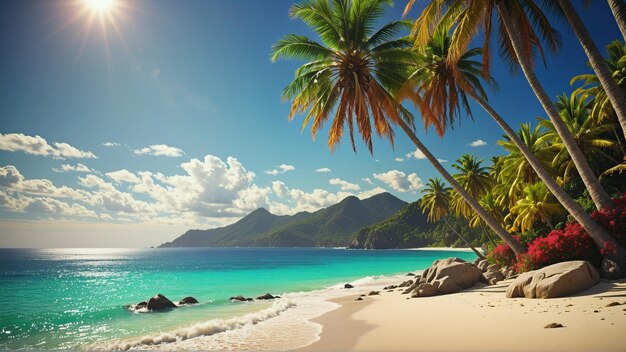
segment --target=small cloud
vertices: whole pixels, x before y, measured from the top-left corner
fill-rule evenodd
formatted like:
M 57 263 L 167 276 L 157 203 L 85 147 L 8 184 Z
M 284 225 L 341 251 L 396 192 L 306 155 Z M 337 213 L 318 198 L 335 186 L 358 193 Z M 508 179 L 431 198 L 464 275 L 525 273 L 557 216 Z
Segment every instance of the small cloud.
M 330 168 L 326 168 L 326 167 L 324 168 L 319 168 L 315 170 L 315 172 L 324 173 L 328 173 L 332 171 Z
M 347 181 L 343 180 L 339 178 L 329 179 L 329 183 L 332 185 L 340 186 L 340 189 L 343 191 L 355 190 L 359 190 L 360 186 L 357 184 L 351 183 Z
M 443 159 L 436 159 L 441 163 L 447 163 L 448 161 L 449 160 Z
M 118 184 L 125 182 L 128 183 L 136 184 L 140 183 L 140 178 L 133 173 L 125 169 L 124 169 L 116 171 L 107 173 L 105 175 Z
M 365 178 L 361 178 L 361 180 L 371 185 L 373 185 L 373 181 L 370 178 L 366 177 Z
M 282 165 L 278 165 L 277 168 L 270 170 L 266 170 L 265 173 L 271 175 L 276 175 L 284 173 L 295 170 L 295 167 L 291 165 L 285 164 L 280 164 Z
M 477 147 L 486 146 L 487 144 L 488 143 L 481 139 L 478 139 L 468 144 L 469 146 L 473 147 Z
M 406 156 L 406 158 L 410 158 L 412 157 L 416 159 L 426 159 L 426 156 L 418 149 L 415 150 L 415 151 L 407 153 Z
M 159 144 L 157 145 L 151 145 L 147 147 L 140 149 L 134 150 L 133 152 L 138 155 L 152 155 L 157 156 L 176 157 L 180 157 L 185 154 L 182 149 L 165 145 L 163 144 Z
M 75 165 L 66 164 L 62 164 L 60 168 L 53 168 L 53 171 L 58 172 L 68 172 L 72 171 L 77 172 L 83 172 L 87 173 L 88 172 L 92 172 L 92 170 L 83 164 L 79 163 Z
M 121 146 L 121 144 L 116 142 L 106 142 L 101 144 L 104 146 L 107 147 L 117 147 Z
M 421 179 L 414 173 L 407 175 L 403 172 L 398 170 L 391 170 L 385 173 L 376 174 L 372 175 L 377 179 L 383 182 L 395 190 L 400 192 L 404 192 L 415 191 L 423 186 Z
M 398 157 L 397 156 L 394 160 L 397 162 L 403 162 L 404 160 L 404 158 Z
M 37 135 L 33 136 L 25 135 L 21 133 L 11 133 L 9 134 L 0 134 L 0 150 L 9 151 L 13 152 L 18 151 L 33 155 L 46 156 L 50 156 L 56 159 L 77 158 L 97 158 L 96 155 L 89 151 L 84 151 L 65 143 L 55 142 L 51 145 L 43 138 Z

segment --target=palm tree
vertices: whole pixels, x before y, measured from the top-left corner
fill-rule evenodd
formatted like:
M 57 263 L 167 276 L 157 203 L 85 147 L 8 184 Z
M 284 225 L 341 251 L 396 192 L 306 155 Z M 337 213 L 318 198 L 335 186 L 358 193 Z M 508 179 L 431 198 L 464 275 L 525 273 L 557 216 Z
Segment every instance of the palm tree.
M 387 138 L 393 143 L 393 125 L 399 126 L 436 169 L 502 239 L 518 254 L 525 252 L 525 248 L 481 208 L 477 201 L 464 190 L 416 136 L 412 115 L 396 101 L 394 95 L 407 78 L 407 64 L 411 62 L 414 56 L 410 51 L 402 49 L 409 43 L 405 38 L 393 39 L 404 26 L 405 22 L 393 22 L 384 26 L 378 32 L 373 32 L 374 25 L 384 11 L 384 6 L 392 3 L 388 0 L 334 0 L 331 6 L 327 0 L 310 0 L 291 6 L 290 17 L 301 19 L 317 33 L 323 44 L 318 43 L 306 37 L 289 34 L 272 47 L 272 59 L 300 59 L 309 61 L 296 70 L 296 78 L 284 89 L 283 98 L 291 100 L 291 118 L 297 113 L 306 113 L 303 123 L 303 129 L 312 118 L 311 130 L 314 137 L 321 126 L 329 119 L 331 112 L 335 111 L 329 134 L 328 144 L 332 152 L 342 138 L 344 129 L 347 125 L 354 150 L 354 124 L 368 148 L 372 153 L 371 130 L 372 119 L 376 133 Z
M 481 253 L 463 236 L 451 225 L 447 218 L 450 212 L 450 196 L 451 188 L 446 186 L 438 177 L 434 179 L 429 179 L 425 187 L 421 192 L 423 196 L 420 201 L 420 206 L 423 212 L 427 214 L 428 221 L 435 222 L 440 221 L 442 218 L 446 224 L 458 237 L 462 239 L 469 248 L 481 259 L 485 259 L 482 253 Z
M 600 168 L 602 161 L 608 161 L 614 165 L 619 163 L 607 152 L 616 150 L 619 143 L 605 136 L 615 127 L 611 124 L 596 125 L 590 115 L 592 102 L 579 95 L 572 94 L 568 97 L 566 94 L 559 96 L 556 104 L 561 113 L 560 114 L 571 134 L 575 136 L 576 142 L 585 155 L 591 166 L 595 168 L 598 174 L 606 171 Z M 551 148 L 557 151 L 552 162 L 552 166 L 560 169 L 563 175 L 563 180 L 568 180 L 572 172 L 576 170 L 571 160 L 563 143 L 550 120 L 540 119 L 539 125 L 548 131 L 543 135 L 542 140 L 548 140 L 552 142 Z
M 414 25 L 413 32 L 417 44 L 426 44 L 432 29 L 441 26 L 449 26 L 453 23 L 457 23 L 452 37 L 448 60 L 454 62 L 464 53 L 474 35 L 482 28 L 484 29 L 483 60 L 483 76 L 488 78 L 490 51 L 489 43 L 493 27 L 493 12 L 497 14 L 501 52 L 503 58 L 514 71 L 519 65 L 538 99 L 554 125 L 578 170 L 582 180 L 597 208 L 600 209 L 613 207 L 611 199 L 586 161 L 582 152 L 577 146 L 573 137 L 567 130 L 551 100 L 535 74 L 533 58 L 536 51 L 543 57 L 542 38 L 548 45 L 549 49 L 556 51 L 560 45 L 560 38 L 557 31 L 552 27 L 544 14 L 534 0 L 432 0 L 426 7 Z M 542 4 L 554 12 L 562 12 L 557 2 L 543 1 Z M 409 1 L 405 13 L 410 9 L 414 1 Z
M 498 203 L 496 197 L 492 191 L 482 195 L 479 202 L 484 209 L 495 219 L 503 225 L 506 211 L 504 207 Z M 469 223 L 471 227 L 475 228 L 481 226 L 483 228 L 484 224 L 480 218 L 474 214 L 471 218 Z
M 554 226 L 550 219 L 555 215 L 562 213 L 563 209 L 559 203 L 555 200 L 550 192 L 542 182 L 531 184 L 526 184 L 523 190 L 525 197 L 517 201 L 515 206 L 510 209 L 511 211 L 507 218 L 513 218 L 513 228 L 517 228 L 522 232 L 532 229 L 534 224 L 539 220 L 547 224 L 554 231 Z
M 626 39 L 626 5 L 624 0 L 608 0 L 609 5 L 618 25 L 620 31 L 625 41 Z
M 522 193 L 524 184 L 535 183 L 540 180 L 532 165 L 513 141 L 506 134 L 503 139 L 496 143 L 502 147 L 509 153 L 505 156 L 501 157 L 498 161 L 500 169 L 497 176 L 496 180 L 505 192 L 500 200 L 501 204 L 505 203 L 504 198 L 511 207 L 517 200 L 517 195 Z M 556 174 L 551 166 L 551 163 L 555 155 L 554 149 L 548 148 L 548 139 L 545 138 L 546 133 L 539 125 L 532 129 L 530 123 L 523 123 L 517 134 L 531 154 L 540 162 L 542 166 L 551 176 L 550 178 Z
M 490 177 L 488 168 L 482 166 L 483 160 L 478 160 L 472 155 L 464 154 L 451 165 L 459 172 L 453 176 L 463 188 L 475 199 L 479 199 L 490 190 L 493 185 L 493 179 Z M 459 196 L 455 193 L 452 200 L 452 206 L 457 216 L 462 216 L 470 219 L 472 215 L 472 209 L 465 204 Z
M 622 133 L 626 138 L 626 97 L 613 77 L 611 71 L 591 37 L 587 29 L 573 6 L 569 0 L 557 0 L 572 28 L 576 34 L 589 60 L 590 65 L 594 71 L 609 100 L 615 111 L 622 129 Z
M 499 114 L 488 104 L 486 95 L 481 83 L 481 73 L 484 73 L 484 65 L 472 59 L 482 52 L 478 49 L 473 49 L 461 54 L 457 61 L 450 60 L 449 54 L 451 42 L 448 33 L 447 27 L 443 24 L 434 30 L 433 36 L 425 46 L 416 48 L 418 52 L 412 74 L 398 94 L 399 98 L 410 98 L 420 110 L 424 119 L 426 127 L 433 125 L 437 127 L 437 131 L 441 134 L 447 126 L 452 124 L 460 112 L 461 106 L 471 117 L 471 112 L 467 101 L 468 97 L 479 103 L 484 110 L 501 126 L 515 146 L 524 157 L 537 175 L 570 213 L 587 231 L 603 241 L 613 240 L 605 230 L 597 224 L 571 196 L 561 188 L 546 169 L 544 164 Z M 486 81 L 493 86 L 494 82 L 489 76 Z M 461 103 L 452 101 L 457 98 Z M 436 107 L 431 110 L 430 105 Z

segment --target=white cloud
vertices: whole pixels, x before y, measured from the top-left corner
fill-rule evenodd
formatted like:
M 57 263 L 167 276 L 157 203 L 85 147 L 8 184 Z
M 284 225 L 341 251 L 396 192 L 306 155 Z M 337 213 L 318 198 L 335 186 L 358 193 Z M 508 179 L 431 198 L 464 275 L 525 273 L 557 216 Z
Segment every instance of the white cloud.
M 77 163 L 76 165 L 64 164 L 61 165 L 61 168 L 53 168 L 53 171 L 58 172 L 68 172 L 72 171 L 77 172 L 92 172 L 92 170 L 83 164 L 81 163 Z
M 441 163 L 447 163 L 448 161 L 449 160 L 443 159 L 436 159 Z
M 407 176 L 404 172 L 397 170 L 391 170 L 385 173 L 375 174 L 372 176 L 388 185 L 395 190 L 401 192 L 405 192 L 414 191 L 422 187 L 423 183 L 416 173 L 412 173 Z
M 271 175 L 276 175 L 284 173 L 295 170 L 295 167 L 291 165 L 285 164 L 280 164 L 282 165 L 278 165 L 277 168 L 270 170 L 266 170 L 265 173 Z
M 78 149 L 66 143 L 55 142 L 51 145 L 43 138 L 37 135 L 35 136 L 30 136 L 19 133 L 11 133 L 9 134 L 0 134 L 0 150 L 11 151 L 11 152 L 20 151 L 29 154 L 43 156 L 50 156 L 57 159 L 74 158 L 96 158 L 95 154 L 91 152 Z
M 388 191 L 380 187 L 376 187 L 376 188 L 371 189 L 360 193 L 356 196 L 361 199 L 366 199 L 378 194 L 383 193 Z
M 272 189 L 273 191 L 277 196 L 282 198 L 283 197 L 288 193 L 288 190 L 284 183 L 280 181 L 275 181 L 273 182 L 272 183 Z
M 404 160 L 404 158 L 398 157 L 397 156 L 394 160 L 397 162 L 403 162 Z
M 319 168 L 315 170 L 315 172 L 324 173 L 328 173 L 332 171 L 330 168 L 325 167 L 323 168 Z
M 329 183 L 332 185 L 340 186 L 340 189 L 343 191 L 355 190 L 359 190 L 360 186 L 357 184 L 346 181 L 339 178 L 334 178 L 329 180 Z
M 478 139 L 468 144 L 469 146 L 473 147 L 477 147 L 486 146 L 487 144 L 488 143 L 481 139 Z
M 406 158 L 410 158 L 412 157 L 416 159 L 426 159 L 426 157 L 423 152 L 418 149 L 415 150 L 415 151 L 407 153 L 406 156 Z
M 136 175 L 133 173 L 125 169 L 106 173 L 107 178 L 108 177 L 116 183 L 118 184 L 125 183 L 123 182 L 129 183 L 136 184 L 141 182 L 140 178 Z
M 367 183 L 371 185 L 373 185 L 373 181 L 370 178 L 367 177 L 363 178 L 360 179 Z
M 89 199 L 89 193 L 82 190 L 79 190 L 64 186 L 58 187 L 53 184 L 50 180 L 44 179 L 26 179 L 15 166 L 9 165 L 8 166 L 0 167 L 0 188 L 3 188 L 9 191 L 58 198 L 69 198 L 75 200 L 84 200 Z
M 121 146 L 121 144 L 116 142 L 106 142 L 101 144 L 104 146 L 107 147 L 117 147 Z
M 138 155 L 152 155 L 157 156 L 176 157 L 180 157 L 185 154 L 183 150 L 179 148 L 168 146 L 164 144 L 158 144 L 154 145 L 151 145 L 147 147 L 140 149 L 134 150 L 134 153 Z

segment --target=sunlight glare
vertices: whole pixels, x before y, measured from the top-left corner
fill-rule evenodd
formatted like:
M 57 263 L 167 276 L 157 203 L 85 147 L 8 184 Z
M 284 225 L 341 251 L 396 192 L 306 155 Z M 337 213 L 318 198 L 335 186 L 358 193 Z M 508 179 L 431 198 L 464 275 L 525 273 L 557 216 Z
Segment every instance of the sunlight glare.
M 85 4 L 91 11 L 99 13 L 102 13 L 111 11 L 115 6 L 115 0 L 84 0 Z

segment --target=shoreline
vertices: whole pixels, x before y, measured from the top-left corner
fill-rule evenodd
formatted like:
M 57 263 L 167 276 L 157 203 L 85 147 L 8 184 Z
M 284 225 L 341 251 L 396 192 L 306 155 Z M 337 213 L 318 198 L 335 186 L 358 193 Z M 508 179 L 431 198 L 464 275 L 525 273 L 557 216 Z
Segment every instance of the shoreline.
M 380 296 L 364 297 L 365 301 L 353 301 L 354 297 L 347 297 L 333 301 L 342 306 L 313 320 L 323 326 L 319 340 L 301 349 L 307 351 L 347 350 L 354 351 L 478 351 L 624 351 L 623 330 L 626 325 L 626 279 L 611 282 L 603 280 L 591 289 L 570 297 L 543 299 L 505 298 L 504 292 L 511 280 L 503 281 L 495 285 L 478 285 L 471 289 L 455 294 L 409 299 L 396 290 L 392 292 L 381 292 Z M 543 327 L 551 323 L 562 323 L 564 328 L 548 329 Z M 607 307 L 613 301 L 621 305 Z

